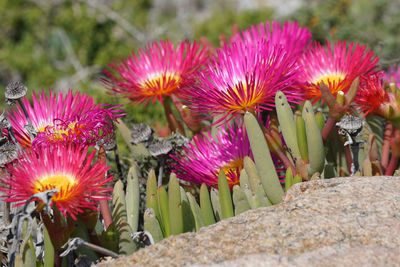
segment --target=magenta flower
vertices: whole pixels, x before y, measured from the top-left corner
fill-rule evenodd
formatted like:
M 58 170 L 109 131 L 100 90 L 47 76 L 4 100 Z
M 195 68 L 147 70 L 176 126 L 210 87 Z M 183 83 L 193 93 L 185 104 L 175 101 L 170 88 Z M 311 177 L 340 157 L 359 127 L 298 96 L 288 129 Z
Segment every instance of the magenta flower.
M 293 88 L 297 72 L 297 68 L 293 57 L 289 57 L 287 52 L 280 46 L 273 46 L 265 41 L 261 41 L 256 44 L 239 41 L 231 43 L 231 46 L 226 45 L 217 51 L 217 57 L 213 59 L 207 67 L 205 72 L 196 73 L 198 82 L 189 89 L 185 91 L 188 102 L 191 103 L 193 111 L 199 114 L 212 114 L 209 116 L 214 116 L 218 114 L 223 114 L 227 117 L 231 118 L 235 115 L 247 111 L 260 111 L 266 109 L 272 109 L 274 106 L 274 99 L 275 93 L 279 90 L 283 91 L 290 102 L 296 102 L 302 99 L 301 92 Z
M 233 40 L 237 40 L 240 39 L 252 43 L 257 43 L 263 40 L 270 42 L 270 45 L 274 46 L 279 45 L 283 46 L 286 52 L 290 53 L 291 56 L 299 56 L 307 46 L 311 38 L 311 32 L 306 28 L 301 28 L 297 22 L 292 22 L 286 21 L 283 25 L 279 22 L 275 21 L 270 22 L 266 22 L 251 26 L 249 29 L 245 30 L 233 37 Z
M 94 161 L 95 155 L 95 151 L 87 155 L 88 148 L 70 145 L 66 146 L 59 144 L 51 147 L 41 147 L 34 151 L 29 149 L 23 153 L 17 163 L 6 166 L 7 173 L 1 178 L 0 190 L 4 195 L 4 201 L 11 202 L 18 202 L 17 205 L 21 205 L 34 194 L 56 188 L 60 191 L 52 197 L 53 204 L 66 216 L 69 215 L 75 220 L 77 214 L 83 213 L 84 209 L 88 209 L 97 210 L 97 201 L 101 199 L 110 199 L 109 192 L 113 190 L 105 184 L 112 181 L 113 177 L 110 175 L 106 177 L 106 171 L 109 169 L 103 161 Z
M 113 137 L 115 133 L 113 124 L 117 118 L 123 116 L 122 110 L 118 106 L 110 107 L 94 104 L 94 99 L 84 94 L 76 93 L 74 95 L 70 89 L 64 97 L 61 91 L 57 95 L 50 91 L 47 97 L 43 91 L 37 95 L 33 91 L 33 106 L 29 103 L 28 99 L 24 98 L 23 102 L 37 135 L 32 144 L 29 133 L 26 128 L 28 121 L 20 105 L 9 114 L 8 117 L 13 127 L 17 140 L 25 147 L 44 145 L 51 143 L 72 143 L 92 146 L 102 139 L 108 140 Z
M 113 91 L 135 102 L 148 104 L 150 102 L 154 103 L 157 99 L 162 102 L 164 96 L 174 94 L 179 95 L 180 89 L 193 82 L 192 74 L 203 66 L 206 62 L 208 58 L 207 50 L 195 42 L 191 43 L 186 41 L 179 43 L 175 50 L 172 41 L 162 41 L 150 43 L 146 49 L 139 49 L 137 55 L 134 54 L 129 58 L 119 63 L 113 63 L 109 65 L 112 70 L 104 72 L 108 76 L 108 80 L 104 80 L 105 84 Z
M 400 65 L 396 67 L 393 67 L 395 66 L 389 67 L 388 71 L 384 73 L 384 80 L 389 83 L 391 83 L 394 81 L 395 84 L 397 88 L 400 88 Z
M 335 43 L 327 42 L 326 47 L 322 47 L 319 43 L 315 43 L 314 47 L 307 51 L 300 60 L 300 67 L 301 71 L 299 77 L 299 82 L 304 84 L 303 89 L 307 99 L 313 99 L 317 100 L 321 98 L 321 94 L 319 85 L 322 81 L 327 85 L 334 96 L 340 91 L 346 93 L 352 83 L 356 77 L 361 77 L 376 74 L 375 68 L 379 60 L 369 48 L 367 51 L 366 46 L 355 45 L 351 42 L 348 48 L 346 41 Z
M 210 133 L 197 135 L 193 139 L 193 141 L 186 146 L 181 153 L 176 153 L 170 157 L 177 161 L 173 163 L 172 172 L 176 173 L 179 179 L 200 185 L 204 182 L 207 186 L 218 187 L 218 175 L 221 168 L 225 172 L 229 185 L 232 186 L 239 183 L 240 172 L 243 167 L 243 160 L 246 155 L 252 157 L 249 141 L 244 129 L 228 127 L 227 130 L 220 130 L 215 139 L 213 139 Z
M 361 81 L 359 89 L 356 96 L 355 101 L 359 108 L 364 114 L 364 116 L 371 113 L 388 119 L 394 119 L 400 117 L 400 109 L 399 105 L 400 101 L 398 94 L 386 91 L 383 85 L 383 81 L 377 75 L 373 75 Z

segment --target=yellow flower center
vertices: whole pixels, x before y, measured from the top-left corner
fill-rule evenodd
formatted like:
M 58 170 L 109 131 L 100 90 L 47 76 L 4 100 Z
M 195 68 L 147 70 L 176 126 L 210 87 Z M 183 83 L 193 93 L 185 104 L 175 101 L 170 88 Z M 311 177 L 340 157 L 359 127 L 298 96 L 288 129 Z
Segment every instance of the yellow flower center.
M 317 79 L 315 83 L 318 84 L 321 82 L 324 82 L 325 84 L 334 83 L 332 82 L 338 83 L 342 81 L 345 77 L 345 75 L 340 73 L 333 73 L 331 74 L 325 75 Z
M 49 175 L 41 177 L 40 179 L 36 180 L 33 186 L 33 190 L 35 194 L 41 192 L 52 189 L 56 188 L 60 191 L 54 195 L 52 199 L 54 202 L 61 201 L 65 201 L 69 200 L 72 196 L 72 190 L 74 186 L 77 182 L 73 176 L 64 174 L 52 174 L 54 175 Z
M 234 92 L 228 92 L 228 98 L 230 103 L 229 108 L 230 109 L 237 112 L 242 111 L 246 111 L 253 108 L 254 107 L 258 104 L 259 104 L 262 94 L 253 92 L 253 94 L 250 93 L 247 87 L 247 83 L 245 82 L 239 82 L 236 86 L 232 88 Z M 238 92 L 240 91 L 244 92 L 241 94 Z
M 177 89 L 181 81 L 181 79 L 180 75 L 171 73 L 167 73 L 159 75 L 153 77 L 149 77 L 147 80 L 142 83 L 142 94 L 148 96 L 158 96 L 165 95 L 171 93 Z
M 328 74 L 320 77 L 315 80 L 314 84 L 318 85 L 322 82 L 330 88 L 333 94 L 335 94 L 340 90 L 337 88 L 331 88 L 329 85 L 331 84 L 336 86 L 345 79 L 346 75 L 341 73 L 331 73 L 333 74 Z
M 47 129 L 46 128 L 50 130 L 49 132 L 51 133 L 51 140 L 56 141 L 64 140 L 63 139 L 63 135 L 64 135 L 68 136 L 71 132 L 71 130 L 76 134 L 78 134 L 76 124 L 76 122 L 72 122 L 65 128 L 66 127 L 52 126 L 53 125 L 45 126 L 41 127 L 36 130 L 39 132 L 43 132 Z
M 221 168 L 224 172 L 227 178 L 229 185 L 233 186 L 234 185 L 239 183 L 239 177 L 231 177 L 233 176 L 228 174 L 239 174 L 240 172 L 243 168 L 243 160 L 242 158 L 238 158 L 231 161 L 226 164 Z

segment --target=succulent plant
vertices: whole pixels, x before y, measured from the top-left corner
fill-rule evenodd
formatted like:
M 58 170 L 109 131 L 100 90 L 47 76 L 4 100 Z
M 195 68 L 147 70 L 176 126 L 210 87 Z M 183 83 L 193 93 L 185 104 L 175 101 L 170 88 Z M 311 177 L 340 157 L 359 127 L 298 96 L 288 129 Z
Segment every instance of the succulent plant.
M 27 89 L 21 82 L 10 83 L 5 90 L 6 100 L 18 103 L 0 116 L 0 189 L 4 195 L 4 222 L 9 224 L 9 233 L 2 233 L 3 245 L 10 238 L 10 247 L 0 247 L 9 265 L 47 266 L 72 264 L 75 258 L 81 257 L 93 263 L 106 255 L 113 257 L 130 254 L 170 236 L 200 229 L 250 210 L 279 204 L 287 191 L 297 183 L 346 175 L 391 175 L 399 173 L 398 164 L 400 155 L 399 98 L 399 81 L 384 82 L 376 68 L 377 58 L 363 46 L 341 42 L 307 47 L 310 31 L 299 27 L 297 23 L 274 23 L 256 26 L 233 37 L 212 56 L 196 43 L 183 42 L 175 49 L 170 41 L 154 43 L 126 61 L 112 65 L 106 83 L 109 89 L 139 103 L 161 100 L 172 135 L 161 137 L 146 123 L 130 124 L 120 119 L 125 115 L 120 108 L 93 104 L 93 98 L 69 91 L 67 96 L 41 93 L 33 98 L 33 109 L 25 94 Z M 115 126 L 131 154 L 120 160 Z M 119 176 L 115 182 L 107 164 L 116 165 Z M 10 210 L 9 202 L 22 202 L 23 207 Z M 114 151 L 114 158 L 110 157 L 110 151 Z

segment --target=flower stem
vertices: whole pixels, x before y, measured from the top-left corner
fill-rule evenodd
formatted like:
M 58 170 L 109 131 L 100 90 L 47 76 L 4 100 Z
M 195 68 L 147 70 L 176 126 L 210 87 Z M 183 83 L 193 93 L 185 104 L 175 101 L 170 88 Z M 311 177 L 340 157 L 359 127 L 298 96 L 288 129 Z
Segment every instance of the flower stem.
M 102 200 L 99 200 L 100 208 L 101 213 L 104 220 L 105 228 L 107 229 L 112 222 L 111 212 L 110 211 L 108 203 L 108 200 L 104 199 L 100 199 Z M 104 147 L 102 146 L 101 145 L 98 151 L 98 160 L 105 162 L 107 161 L 106 153 Z M 105 176 L 106 178 L 107 176 L 107 172 Z
M 332 130 L 332 129 L 335 125 L 336 121 L 334 118 L 331 117 L 330 116 L 325 124 L 321 134 L 324 142 L 326 141 L 329 135 Z
M 383 170 L 386 170 L 387 167 L 389 162 L 390 141 L 393 131 L 393 125 L 391 122 L 387 122 L 385 127 L 383 143 L 382 147 L 381 162 Z
M 25 127 L 25 128 L 28 132 L 30 137 L 31 142 L 33 142 L 34 138 L 35 138 L 37 133 L 36 132 L 32 124 L 32 122 L 27 111 L 25 106 L 21 99 L 19 99 L 17 100 L 20 106 L 21 107 L 26 118 L 28 123 Z
M 352 158 L 352 154 L 350 148 L 349 144 L 348 146 L 347 144 L 345 147 L 344 145 L 344 149 L 347 165 L 347 166 L 349 173 L 352 173 L 351 166 L 352 168 L 352 163 L 353 159 Z
M 275 153 L 282 162 L 286 170 L 287 169 L 290 167 L 292 170 L 293 176 L 297 175 L 296 174 L 296 169 L 292 163 L 291 163 L 289 159 L 282 151 L 283 150 L 279 150 Z
M 24 104 L 21 99 L 19 99 L 17 100 L 22 109 L 25 116 L 27 120 L 28 124 L 28 125 L 32 126 L 32 123 L 28 113 Z
M 171 99 L 172 99 L 174 105 L 178 111 L 183 121 L 190 130 L 194 133 L 200 133 L 206 126 L 196 115 L 192 113 L 190 109 L 181 102 L 175 95 L 171 95 Z
M 385 175 L 389 175 L 389 176 L 393 175 L 395 169 L 397 165 L 399 158 L 396 156 L 392 154 L 392 156 L 389 164 L 385 172 Z
M 61 254 L 57 251 L 55 251 L 54 254 L 54 266 L 56 267 L 60 267 L 62 266 L 61 262 L 62 262 L 60 255 Z
M 350 145 L 350 148 L 352 156 L 353 162 L 352 166 L 354 166 L 354 170 L 353 168 L 351 175 L 355 175 L 355 173 L 360 172 L 359 161 L 358 156 L 360 143 L 357 143 Z
M 163 102 L 164 112 L 170 129 L 172 133 L 173 132 L 179 131 L 181 134 L 185 136 L 184 128 L 183 126 L 177 119 L 173 113 L 172 108 L 172 101 L 170 97 L 169 96 L 165 96 Z
M 165 157 L 162 157 L 160 161 L 160 164 L 158 178 L 158 184 L 157 182 L 158 187 L 162 186 L 163 173 L 164 169 L 165 161 Z
M 119 154 L 117 144 L 116 144 L 113 150 L 114 150 L 115 159 L 117 167 L 118 174 L 120 179 L 122 179 L 122 169 L 119 157 Z
M 105 227 L 106 229 L 108 228 L 111 223 L 112 225 L 112 219 L 108 203 L 108 200 L 104 199 L 100 200 L 99 199 L 100 208 L 102 216 L 104 220 Z

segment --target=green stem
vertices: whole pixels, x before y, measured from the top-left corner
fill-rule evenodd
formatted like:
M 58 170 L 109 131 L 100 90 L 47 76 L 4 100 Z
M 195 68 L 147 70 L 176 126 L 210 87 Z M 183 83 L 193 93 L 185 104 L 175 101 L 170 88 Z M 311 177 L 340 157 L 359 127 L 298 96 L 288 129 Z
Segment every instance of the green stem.
M 113 151 L 114 151 L 116 166 L 117 164 L 117 168 L 119 179 L 122 179 L 122 167 L 120 161 L 118 149 L 117 143 L 116 143 Z
M 163 100 L 163 102 L 164 112 L 171 132 L 175 132 L 179 131 L 181 134 L 185 136 L 185 133 L 183 125 L 178 121 L 176 117 L 173 113 L 172 106 L 172 100 L 169 96 L 165 96 Z

